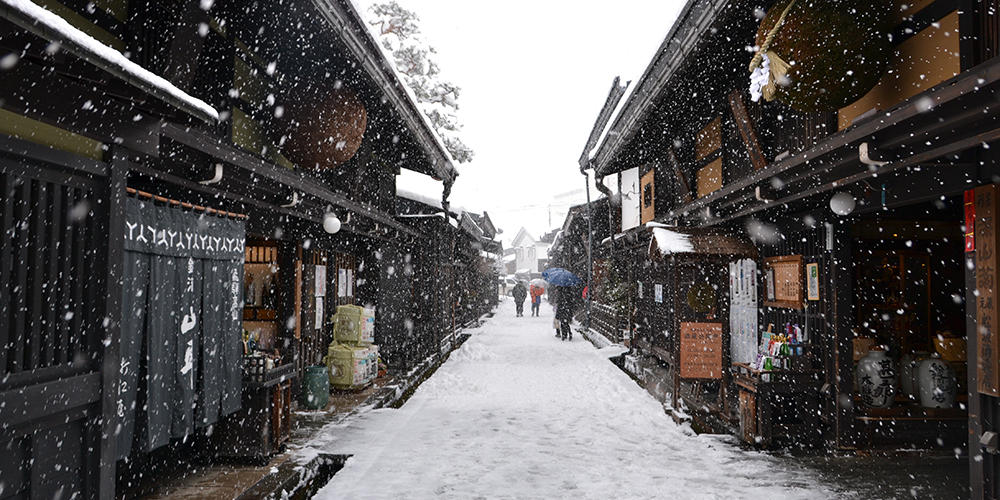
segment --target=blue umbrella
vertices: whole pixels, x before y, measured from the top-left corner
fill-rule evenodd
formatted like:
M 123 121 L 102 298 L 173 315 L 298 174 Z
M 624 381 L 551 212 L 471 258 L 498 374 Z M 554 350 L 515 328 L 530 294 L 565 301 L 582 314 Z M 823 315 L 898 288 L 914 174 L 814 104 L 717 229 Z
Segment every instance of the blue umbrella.
M 582 280 L 571 272 L 561 268 L 549 268 L 542 273 L 542 277 L 549 283 L 556 286 L 576 286 L 582 284 Z

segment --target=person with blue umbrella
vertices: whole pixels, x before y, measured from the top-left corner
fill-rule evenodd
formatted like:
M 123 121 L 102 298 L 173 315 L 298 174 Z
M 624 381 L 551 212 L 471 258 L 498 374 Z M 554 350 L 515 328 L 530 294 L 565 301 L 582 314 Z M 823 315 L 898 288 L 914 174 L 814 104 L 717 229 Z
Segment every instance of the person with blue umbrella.
M 551 285 L 557 286 L 556 319 L 559 323 L 559 328 L 555 335 L 566 341 L 572 341 L 572 333 L 570 325 L 573 318 L 573 314 L 577 307 L 579 294 L 576 289 L 584 282 L 571 272 L 561 268 L 550 268 L 542 273 L 543 278 Z

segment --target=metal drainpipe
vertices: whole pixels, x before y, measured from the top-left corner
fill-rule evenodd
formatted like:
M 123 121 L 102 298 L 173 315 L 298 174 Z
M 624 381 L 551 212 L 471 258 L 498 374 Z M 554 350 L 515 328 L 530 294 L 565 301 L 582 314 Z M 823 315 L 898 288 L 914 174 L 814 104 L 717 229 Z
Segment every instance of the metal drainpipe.
M 592 253 L 593 249 L 592 211 L 589 184 L 589 176 L 584 169 L 581 168 L 581 173 L 585 176 L 587 207 L 588 248 L 587 251 L 587 293 L 586 304 L 587 308 L 586 315 L 586 329 L 589 334 L 591 327 L 592 297 L 594 291 L 592 286 L 593 264 L 593 257 Z

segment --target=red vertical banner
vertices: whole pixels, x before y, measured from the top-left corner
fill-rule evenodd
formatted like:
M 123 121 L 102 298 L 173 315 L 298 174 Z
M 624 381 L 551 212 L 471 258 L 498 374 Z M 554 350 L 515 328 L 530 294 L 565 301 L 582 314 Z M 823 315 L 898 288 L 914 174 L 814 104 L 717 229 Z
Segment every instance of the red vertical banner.
M 974 190 L 969 189 L 964 192 L 964 207 L 965 229 L 964 233 L 965 251 L 970 252 L 975 251 L 975 218 L 976 214 L 975 205 L 975 197 Z

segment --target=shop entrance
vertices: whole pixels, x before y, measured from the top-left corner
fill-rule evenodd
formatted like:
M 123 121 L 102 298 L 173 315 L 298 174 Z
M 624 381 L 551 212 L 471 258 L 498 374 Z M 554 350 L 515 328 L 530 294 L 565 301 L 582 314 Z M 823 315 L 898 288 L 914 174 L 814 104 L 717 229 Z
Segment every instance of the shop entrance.
M 922 448 L 964 449 L 967 424 L 967 374 L 965 326 L 965 284 L 962 198 L 952 197 L 865 215 L 854 225 L 852 333 L 855 423 L 860 448 L 907 445 Z

